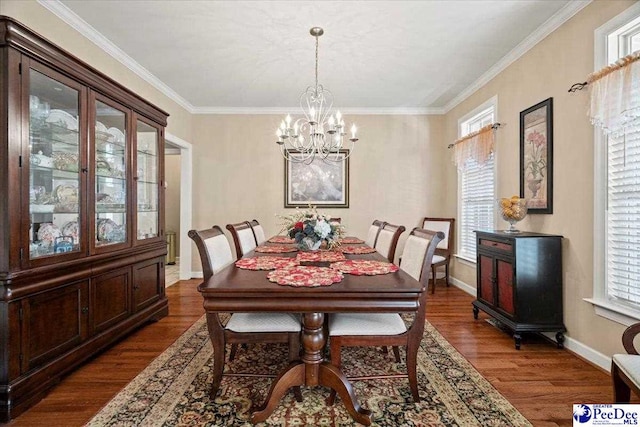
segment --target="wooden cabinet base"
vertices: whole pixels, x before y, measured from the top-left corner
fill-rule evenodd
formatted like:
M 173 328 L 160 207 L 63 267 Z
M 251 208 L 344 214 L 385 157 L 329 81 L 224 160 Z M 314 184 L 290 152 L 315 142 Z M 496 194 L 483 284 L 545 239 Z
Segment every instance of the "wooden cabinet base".
M 562 324 L 528 324 L 515 322 L 500 313 L 481 301 L 472 301 L 474 318 L 478 319 L 479 310 L 481 310 L 497 320 L 499 322 L 512 331 L 514 340 L 515 349 L 520 350 L 522 338 L 522 333 L 535 332 L 556 332 L 555 338 L 557 347 L 560 349 L 564 348 L 564 332 L 566 332 L 566 327 Z
M 156 321 L 168 314 L 168 302 L 165 298 L 130 317 L 125 321 L 100 334 L 95 336 L 56 359 L 31 371 L 8 384 L 0 386 L 0 422 L 6 422 L 23 412 L 43 398 L 49 390 L 58 383 L 60 379 L 90 358 L 106 348 L 113 343 L 146 323 Z

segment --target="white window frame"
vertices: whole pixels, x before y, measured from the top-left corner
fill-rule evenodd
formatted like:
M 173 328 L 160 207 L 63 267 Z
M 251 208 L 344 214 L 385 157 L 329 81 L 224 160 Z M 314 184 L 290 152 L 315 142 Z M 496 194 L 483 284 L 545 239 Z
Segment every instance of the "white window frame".
M 497 95 L 495 95 L 468 113 L 458 119 L 458 137 L 461 137 L 469 133 L 467 124 L 478 116 L 485 113 L 488 109 L 493 109 L 494 118 L 494 122 L 497 121 L 498 113 L 498 100 Z M 457 214 L 456 247 L 458 251 L 462 248 L 462 241 L 463 237 L 462 228 L 462 205 L 461 201 L 462 185 L 462 179 L 460 170 L 458 170 L 457 177 Z M 468 257 L 459 252 L 453 255 L 458 259 L 473 266 L 477 265 L 477 259 Z M 498 194 L 497 183 L 497 157 L 494 150 L 493 157 L 493 165 L 494 185 L 495 193 Z M 496 210 L 494 205 L 493 225 L 495 228 L 496 222 Z
M 602 237 L 607 235 L 607 220 L 608 178 L 607 169 L 608 163 L 607 142 L 600 129 L 594 127 L 594 231 L 593 235 L 594 259 L 594 272 L 593 297 L 584 299 L 593 304 L 596 314 L 624 325 L 628 326 L 640 320 L 640 307 L 635 309 L 625 305 L 620 305 L 607 299 L 606 279 L 607 271 L 607 239 Z M 598 71 L 624 54 L 629 38 L 640 31 L 640 21 L 635 22 L 640 16 L 640 3 L 637 3 L 595 30 L 594 70 Z

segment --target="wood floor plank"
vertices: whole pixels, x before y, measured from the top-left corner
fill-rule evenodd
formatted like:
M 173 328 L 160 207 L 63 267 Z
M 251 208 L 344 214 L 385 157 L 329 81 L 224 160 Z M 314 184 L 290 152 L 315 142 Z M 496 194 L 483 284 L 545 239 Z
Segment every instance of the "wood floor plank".
M 476 369 L 528 419 L 537 427 L 572 426 L 572 403 L 610 403 L 612 398 L 611 380 L 608 374 L 593 366 L 566 350 L 557 349 L 554 344 L 539 336 L 527 335 L 523 338 L 521 351 L 515 350 L 511 335 L 486 322 L 487 316 L 482 313 L 477 321 L 473 319 L 471 302 L 473 298 L 458 288 L 438 286 L 435 294 L 428 297 L 427 319 Z M 168 288 L 169 316 L 157 322 L 145 326 L 88 362 L 67 377 L 40 402 L 10 423 L 11 426 L 48 427 L 53 426 L 82 426 L 156 357 L 170 345 L 203 314 L 202 300 L 196 289 L 198 280 L 180 282 Z

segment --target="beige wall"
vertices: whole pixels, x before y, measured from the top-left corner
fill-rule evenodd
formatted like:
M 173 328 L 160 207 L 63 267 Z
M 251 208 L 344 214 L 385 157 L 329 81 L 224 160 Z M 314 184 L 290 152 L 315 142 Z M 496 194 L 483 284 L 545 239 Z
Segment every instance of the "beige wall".
M 417 116 L 349 116 L 347 120 L 357 122 L 360 140 L 350 160 L 350 207 L 346 209 L 326 209 L 330 214 L 341 218 L 350 234 L 364 237 L 369 226 L 376 217 L 412 229 L 425 214 L 439 214 L 442 198 L 445 145 L 442 138 L 443 116 Z M 275 130 L 283 117 L 270 115 L 241 116 L 223 115 L 202 115 L 194 118 L 194 208 L 193 226 L 197 228 L 209 227 L 215 223 L 223 227 L 228 223 L 258 218 L 269 236 L 280 231 L 277 215 L 291 210 L 284 208 L 284 161 L 275 142 Z M 194 269 L 199 270 L 199 265 L 195 259 Z
M 448 142 L 455 140 L 457 133 L 457 122 L 459 118 L 494 95 L 498 95 L 498 120 L 507 124 L 496 133 L 497 173 L 497 197 L 508 196 L 519 193 L 519 112 L 549 97 L 554 97 L 554 164 L 553 215 L 530 215 L 518 224 L 518 228 L 530 231 L 563 235 L 564 297 L 564 316 L 569 336 L 598 351 L 608 355 L 622 350 L 620 339 L 624 326 L 595 315 L 593 306 L 582 299 L 593 296 L 594 164 L 594 131 L 586 115 L 588 95 L 586 91 L 570 94 L 566 91 L 573 83 L 583 81 L 594 68 L 594 30 L 631 5 L 635 1 L 596 1 L 588 6 L 470 97 L 447 114 L 445 133 Z M 475 286 L 475 268 L 457 261 L 452 272 L 454 277 Z M 456 201 L 451 192 L 447 202 L 448 214 L 456 214 Z M 456 182 L 457 176 L 454 167 L 447 167 L 446 182 Z M 507 223 L 499 219 L 498 228 L 505 228 Z
M 179 237 L 180 227 L 180 206 L 181 174 L 181 155 L 165 155 L 165 181 L 167 185 L 165 193 L 165 231 L 174 231 Z M 180 240 L 178 236 L 176 239 L 176 255 L 179 256 L 180 252 Z
M 41 35 L 105 74 L 119 83 L 170 114 L 166 131 L 187 141 L 191 141 L 191 114 L 152 86 L 76 31 L 34 0 L 0 0 L 0 14 L 12 17 Z

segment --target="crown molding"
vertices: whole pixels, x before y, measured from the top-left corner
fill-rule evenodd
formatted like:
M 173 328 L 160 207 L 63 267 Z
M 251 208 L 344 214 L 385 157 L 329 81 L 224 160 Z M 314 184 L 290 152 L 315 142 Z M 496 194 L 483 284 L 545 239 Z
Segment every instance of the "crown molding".
M 248 115 L 255 114 L 286 114 L 292 111 L 296 111 L 299 107 L 287 108 L 276 108 L 268 107 L 262 108 L 240 107 L 196 107 L 163 82 L 119 48 L 107 38 L 58 0 L 37 0 L 38 3 L 50 11 L 119 62 L 128 68 L 145 81 L 192 114 Z M 443 107 L 436 107 L 358 108 L 346 108 L 342 110 L 345 114 L 358 115 L 439 115 L 446 114 L 486 84 L 492 79 L 594 0 L 572 0 L 544 23 L 500 60 L 479 78 Z
M 39 4 L 47 9 L 63 21 L 100 48 L 109 55 L 128 68 L 138 76 L 185 109 L 192 114 L 194 109 L 193 105 L 128 55 L 107 38 L 70 9 L 58 0 L 36 0 Z
M 242 107 L 194 107 L 192 113 L 202 115 L 281 115 L 290 114 L 300 110 L 300 106 L 296 107 L 264 107 L 260 108 Z M 445 113 L 444 108 L 408 108 L 404 107 L 392 108 L 366 108 L 341 108 L 340 110 L 343 114 L 354 115 L 440 115 Z
M 572 0 L 540 26 L 479 78 L 450 101 L 443 109 L 446 114 L 469 97 L 479 89 L 488 83 L 495 77 L 558 28 L 592 2 L 594 0 Z

